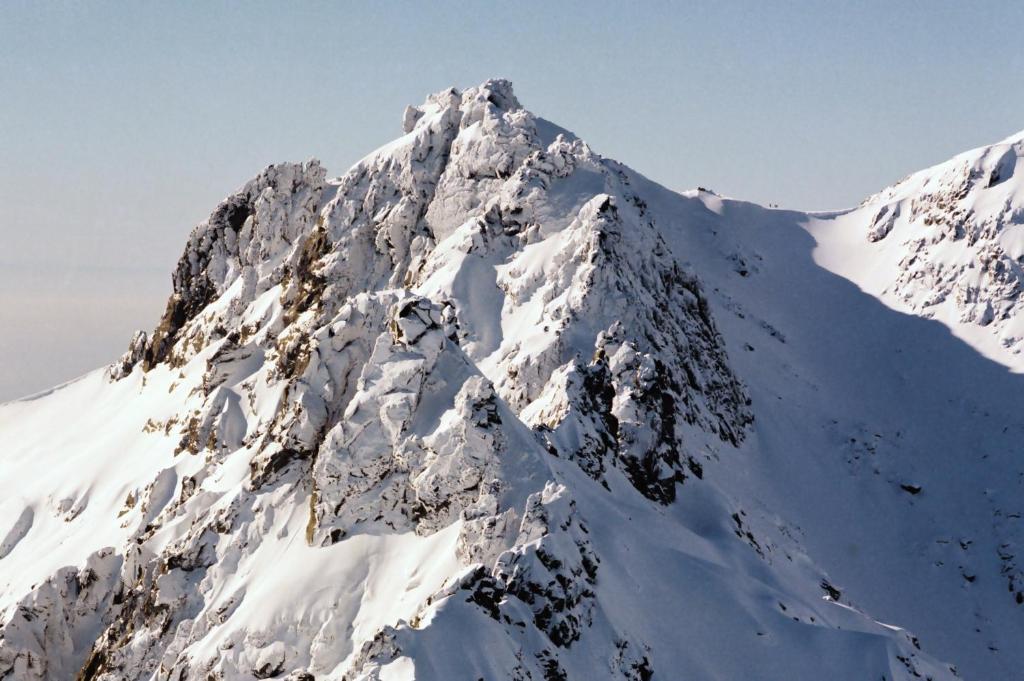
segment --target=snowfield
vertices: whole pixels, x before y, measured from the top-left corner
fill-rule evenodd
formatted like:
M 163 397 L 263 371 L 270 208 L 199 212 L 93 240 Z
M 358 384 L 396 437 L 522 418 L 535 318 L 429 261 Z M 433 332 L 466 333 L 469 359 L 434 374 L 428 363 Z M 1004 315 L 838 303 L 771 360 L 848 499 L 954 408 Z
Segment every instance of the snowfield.
M 228 198 L 192 234 L 173 276 L 174 291 L 159 327 L 134 338 L 116 363 L 40 395 L 0 405 L 0 679 L 385 681 L 657 679 L 1013 679 L 1024 669 L 1023 462 L 1021 266 L 1024 258 L 1024 135 L 924 170 L 844 213 L 812 214 L 765 208 L 700 190 L 678 194 L 593 151 L 573 134 L 523 109 L 506 80 L 446 91 L 404 112 L 403 135 L 332 180 L 317 161 L 270 166 Z

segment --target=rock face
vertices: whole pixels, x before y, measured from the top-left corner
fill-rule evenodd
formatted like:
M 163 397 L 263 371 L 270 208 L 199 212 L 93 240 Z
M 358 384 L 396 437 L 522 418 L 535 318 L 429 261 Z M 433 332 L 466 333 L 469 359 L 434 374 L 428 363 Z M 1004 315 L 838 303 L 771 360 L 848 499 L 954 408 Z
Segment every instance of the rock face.
M 686 676 L 756 677 L 759 669 L 784 669 L 786 678 L 954 678 L 954 671 L 922 651 L 911 634 L 877 623 L 852 605 L 822 602 L 820 584 L 830 584 L 791 534 L 762 512 L 747 519 L 723 484 L 704 481 L 706 468 L 737 459 L 756 426 L 749 392 L 732 367 L 705 288 L 666 239 L 646 180 L 522 107 L 506 81 L 490 81 L 462 92 L 448 89 L 405 111 L 402 136 L 331 181 L 317 162 L 271 165 L 220 205 L 192 234 L 173 276 L 174 290 L 158 328 L 133 338 L 128 352 L 101 377 L 72 385 L 37 407 L 40 420 L 69 401 L 87 402 L 117 439 L 99 439 L 70 481 L 26 492 L 0 556 L 4 576 L 57 536 L 68 539 L 28 577 L 5 582 L 0 623 L 0 679 L 128 679 L 647 679 Z M 893 221 L 914 213 L 896 202 L 881 213 L 871 239 L 893 239 Z M 28 445 L 9 456 L 24 468 L 35 450 Z M 999 230 L 988 222 L 956 238 Z M 1013 167 L 1000 160 L 995 184 Z M 58 513 L 43 507 L 56 494 Z

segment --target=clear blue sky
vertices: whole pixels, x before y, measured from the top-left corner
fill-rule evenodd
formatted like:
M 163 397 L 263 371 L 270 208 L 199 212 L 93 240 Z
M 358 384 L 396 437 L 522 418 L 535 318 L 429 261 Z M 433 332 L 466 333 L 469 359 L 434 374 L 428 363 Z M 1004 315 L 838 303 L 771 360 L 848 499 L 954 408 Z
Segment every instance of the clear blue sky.
M 496 76 L 509 77 L 526 107 L 578 133 L 600 153 L 623 161 L 673 189 L 704 185 L 731 196 L 808 210 L 849 206 L 907 173 L 1024 128 L 1024 2 L 724 2 L 707 0 L 699 3 L 153 3 L 3 2 L 0 15 L 0 400 L 45 387 L 107 361 L 119 353 L 133 327 L 150 327 L 161 313 L 171 270 L 190 228 L 208 214 L 217 201 L 269 162 L 319 157 L 334 174 L 399 133 L 403 107 L 451 84 L 462 88 Z

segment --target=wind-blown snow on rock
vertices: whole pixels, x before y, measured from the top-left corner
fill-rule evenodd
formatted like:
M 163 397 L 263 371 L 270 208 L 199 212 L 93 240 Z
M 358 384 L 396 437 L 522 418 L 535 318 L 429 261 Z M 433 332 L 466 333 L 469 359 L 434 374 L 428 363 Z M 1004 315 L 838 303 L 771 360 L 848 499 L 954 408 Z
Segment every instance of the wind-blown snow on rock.
M 783 478 L 767 473 L 761 491 L 749 475 L 775 452 L 769 430 L 787 423 L 796 435 L 826 427 L 825 411 L 796 420 L 762 379 L 788 359 L 770 350 L 762 372 L 734 357 L 767 330 L 782 344 L 769 308 L 745 310 L 735 282 L 736 262 L 760 259 L 747 243 L 719 252 L 729 239 L 726 202 L 675 195 L 596 153 L 574 135 L 524 110 L 506 81 L 489 81 L 476 88 L 441 92 L 404 112 L 404 135 L 330 181 L 318 162 L 271 165 L 224 202 L 193 232 L 173 276 L 174 292 L 156 330 L 137 334 L 116 364 L 39 397 L 0 406 L 3 473 L 0 509 L 0 679 L 385 679 L 956 678 L 952 665 L 975 649 L 932 648 L 904 629 L 876 621 L 856 603 L 863 594 L 837 588 L 801 539 L 801 517 L 784 518 L 768 504 Z M 779 391 L 812 384 L 785 377 Z M 1006 562 L 1012 588 L 1018 578 L 1013 557 Z M 795 462 L 815 456 L 796 448 Z

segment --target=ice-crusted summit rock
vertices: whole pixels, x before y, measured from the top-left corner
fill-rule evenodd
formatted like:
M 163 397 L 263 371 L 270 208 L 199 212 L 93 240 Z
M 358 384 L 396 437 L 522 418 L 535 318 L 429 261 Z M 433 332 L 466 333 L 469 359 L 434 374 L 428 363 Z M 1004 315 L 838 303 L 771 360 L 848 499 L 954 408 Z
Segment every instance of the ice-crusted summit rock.
M 780 426 L 817 433 L 822 423 L 769 410 L 766 425 L 734 358 L 754 345 L 730 343 L 719 327 L 722 312 L 767 330 L 769 310 L 747 310 L 729 297 L 733 280 L 702 283 L 700 241 L 726 210 L 668 192 L 523 107 L 507 81 L 494 80 L 461 92 L 450 88 L 405 111 L 401 136 L 330 180 L 318 162 L 273 164 L 219 205 L 192 233 L 173 276 L 173 293 L 157 329 L 134 336 L 127 353 L 111 367 L 40 399 L 0 408 L 0 433 L 20 443 L 2 456 L 21 485 L 1 507 L 12 516 L 0 558 L 0 679 L 314 680 L 773 678 L 956 678 L 956 670 L 909 632 L 874 620 L 805 551 L 798 522 L 781 519 L 750 492 L 747 469 L 770 459 Z M 70 403 L 81 412 L 54 441 L 32 440 L 30 427 L 67 412 Z M 32 476 L 37 457 L 61 451 L 69 462 L 46 481 Z M 786 401 L 759 388 L 763 401 Z

